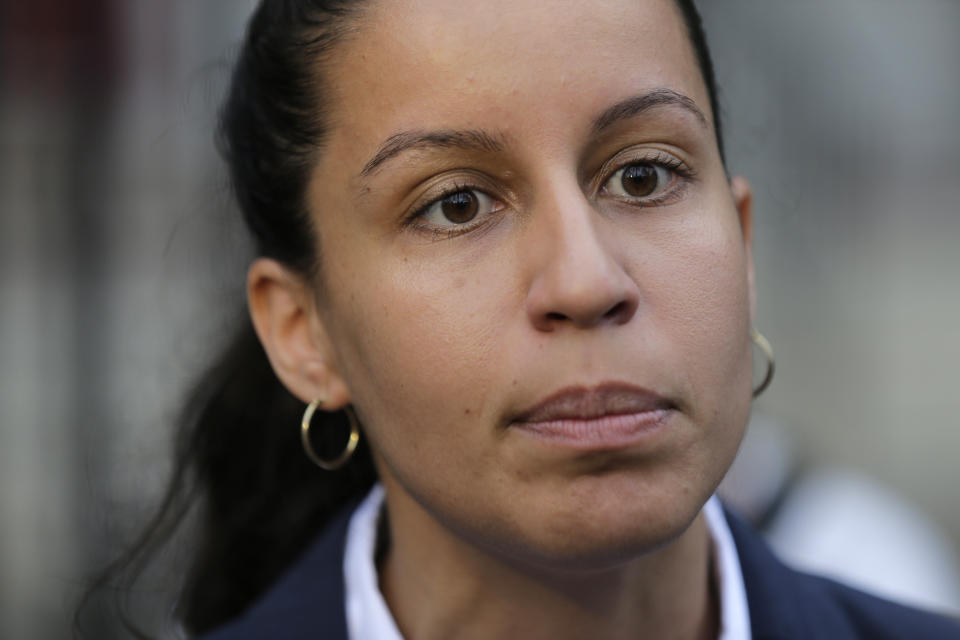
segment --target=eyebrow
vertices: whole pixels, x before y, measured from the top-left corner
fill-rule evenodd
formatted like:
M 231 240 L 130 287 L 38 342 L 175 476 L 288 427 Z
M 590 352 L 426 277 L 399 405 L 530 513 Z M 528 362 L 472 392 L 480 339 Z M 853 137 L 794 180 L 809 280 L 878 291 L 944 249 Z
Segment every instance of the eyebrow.
M 670 89 L 656 89 L 651 91 L 626 98 L 608 108 L 595 118 L 592 126 L 594 134 L 604 131 L 620 121 L 640 115 L 660 106 L 674 106 L 679 107 L 694 115 L 702 125 L 708 126 L 707 119 L 703 112 L 690 97 Z
M 366 177 L 372 173 L 385 162 L 403 152 L 413 149 L 426 149 L 433 148 L 444 149 L 453 148 L 489 152 L 498 152 L 502 150 L 504 145 L 501 139 L 483 130 L 442 130 L 427 132 L 413 131 L 401 132 L 393 135 L 388 138 L 373 157 L 360 172 L 360 176 Z
M 406 151 L 417 149 L 448 149 L 453 148 L 494 153 L 502 151 L 504 147 L 503 138 L 482 130 L 440 130 L 436 131 L 406 131 L 397 133 L 389 137 L 360 172 L 359 177 L 367 177 L 389 160 Z M 707 118 L 693 100 L 687 96 L 670 89 L 658 89 L 624 99 L 608 108 L 594 119 L 592 129 L 595 134 L 602 132 L 620 121 L 635 117 L 660 106 L 677 106 L 693 114 L 702 125 L 707 126 Z

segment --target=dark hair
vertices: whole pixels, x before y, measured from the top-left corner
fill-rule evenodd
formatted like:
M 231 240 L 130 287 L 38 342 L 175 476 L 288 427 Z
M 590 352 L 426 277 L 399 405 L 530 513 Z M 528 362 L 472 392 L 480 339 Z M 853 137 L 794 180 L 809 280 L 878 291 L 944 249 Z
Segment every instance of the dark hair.
M 227 350 L 197 384 L 186 405 L 176 443 L 174 472 L 160 511 L 137 544 L 113 565 L 99 583 L 101 587 L 125 569 L 133 578 L 180 525 L 193 504 L 199 503 L 199 544 L 185 582 L 177 613 L 188 632 L 203 633 L 238 615 L 281 574 L 337 510 L 365 493 L 376 479 L 369 449 L 361 445 L 347 466 L 333 473 L 320 471 L 302 454 L 297 427 L 303 407 L 276 379 L 249 322 L 245 319 Z M 252 17 L 222 112 L 218 142 L 229 168 L 237 201 L 260 255 L 275 258 L 308 277 L 318 276 L 320 260 L 304 199 L 309 172 L 325 141 L 323 67 L 335 45 L 352 31 L 361 1 L 262 0 Z M 700 17 L 692 0 L 677 0 L 710 98 L 718 146 L 723 151 L 714 73 Z M 344 430 L 325 425 L 313 430 L 328 440 L 314 445 L 334 452 L 343 445 Z
M 681 12 L 695 56 L 696 61 L 707 90 L 713 116 L 714 132 L 718 149 L 721 159 L 725 164 L 725 154 L 722 121 L 719 99 L 719 88 L 717 84 L 711 55 L 701 17 L 693 0 L 675 0 L 676 5 Z

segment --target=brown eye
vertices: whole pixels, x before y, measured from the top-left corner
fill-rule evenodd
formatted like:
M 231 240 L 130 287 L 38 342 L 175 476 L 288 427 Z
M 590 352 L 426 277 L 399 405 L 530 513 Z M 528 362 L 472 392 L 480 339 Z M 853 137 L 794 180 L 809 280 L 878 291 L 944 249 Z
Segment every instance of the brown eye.
M 458 187 L 458 189 L 436 199 L 420 210 L 416 216 L 432 229 L 465 229 L 484 223 L 488 217 L 502 209 L 502 204 L 497 201 L 483 191 L 474 188 Z
M 451 222 L 461 224 L 471 221 L 475 218 L 479 210 L 479 201 L 475 194 L 471 191 L 459 191 L 443 198 L 440 203 L 440 208 L 444 217 Z
M 625 167 L 621 175 L 620 180 L 623 191 L 631 196 L 638 197 L 644 197 L 649 195 L 655 191 L 658 185 L 658 172 L 653 166 L 645 164 L 634 164 Z
M 607 180 L 604 186 L 605 191 L 611 194 L 622 198 L 637 199 L 651 198 L 669 187 L 675 174 L 673 170 L 658 163 L 648 162 L 636 162 L 622 167 L 613 173 Z

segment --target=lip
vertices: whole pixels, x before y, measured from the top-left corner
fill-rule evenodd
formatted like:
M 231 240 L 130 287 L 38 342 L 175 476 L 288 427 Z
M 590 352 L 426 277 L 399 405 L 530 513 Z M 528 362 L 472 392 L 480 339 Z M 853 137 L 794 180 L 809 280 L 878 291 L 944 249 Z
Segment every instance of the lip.
M 594 387 L 575 386 L 561 389 L 517 414 L 510 425 L 539 437 L 580 448 L 615 448 L 629 445 L 657 430 L 676 407 L 673 402 L 649 390 L 625 383 L 608 383 Z

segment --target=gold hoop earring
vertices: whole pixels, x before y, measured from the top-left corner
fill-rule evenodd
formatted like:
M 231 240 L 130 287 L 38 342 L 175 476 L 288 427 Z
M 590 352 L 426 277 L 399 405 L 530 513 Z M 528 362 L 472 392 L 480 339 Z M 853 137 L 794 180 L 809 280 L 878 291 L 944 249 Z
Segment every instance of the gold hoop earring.
M 769 385 L 773 378 L 775 370 L 775 361 L 772 347 L 768 340 L 755 328 L 751 328 L 750 333 L 751 340 L 760 348 L 767 360 L 767 368 L 766 373 L 763 379 L 757 387 L 753 389 L 752 396 L 754 398 L 758 397 Z
M 352 407 L 348 405 L 344 409 L 350 425 L 350 434 L 344 451 L 336 458 L 332 460 L 323 459 L 314 449 L 309 438 L 313 416 L 322 403 L 321 399 L 314 399 L 306 408 L 301 423 L 301 439 L 303 448 L 308 458 L 318 466 L 329 471 L 338 469 L 347 463 L 355 452 L 360 437 L 358 421 Z

